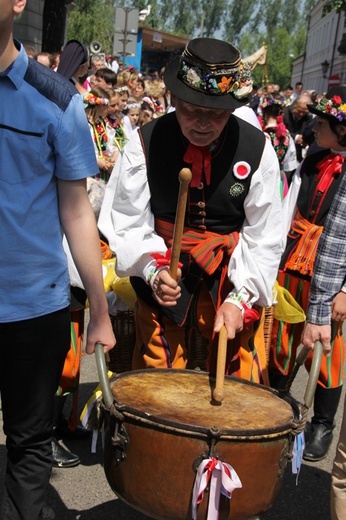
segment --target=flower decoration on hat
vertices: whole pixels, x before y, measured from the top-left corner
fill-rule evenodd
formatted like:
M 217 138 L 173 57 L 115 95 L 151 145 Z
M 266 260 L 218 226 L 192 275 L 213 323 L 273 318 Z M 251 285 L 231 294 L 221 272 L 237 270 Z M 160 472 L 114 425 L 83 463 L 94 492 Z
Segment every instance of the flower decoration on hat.
M 319 111 L 323 114 L 334 116 L 339 122 L 346 123 L 346 103 L 344 103 L 340 96 L 336 95 L 329 99 L 325 98 L 321 98 L 318 103 L 314 106 L 315 110 Z
M 230 85 L 232 81 L 232 76 L 229 77 L 223 76 L 220 83 L 218 83 L 218 86 L 222 92 L 227 92 L 230 87 Z
M 89 106 L 94 106 L 107 105 L 109 104 L 109 100 L 106 98 L 101 98 L 90 93 L 89 93 L 85 95 L 83 99 L 84 103 L 88 105 Z
M 216 95 L 232 94 L 239 99 L 248 95 L 252 90 L 251 66 L 245 62 L 239 61 L 234 68 L 229 68 L 215 67 L 215 72 L 210 69 L 203 70 L 202 65 L 195 62 L 191 59 L 182 59 L 178 76 L 184 83 L 193 88 L 207 94 Z
M 271 97 L 267 97 L 269 98 L 265 98 L 260 104 L 260 107 L 262 110 L 268 107 L 273 106 L 283 107 L 284 106 L 283 102 L 279 99 L 275 99 Z

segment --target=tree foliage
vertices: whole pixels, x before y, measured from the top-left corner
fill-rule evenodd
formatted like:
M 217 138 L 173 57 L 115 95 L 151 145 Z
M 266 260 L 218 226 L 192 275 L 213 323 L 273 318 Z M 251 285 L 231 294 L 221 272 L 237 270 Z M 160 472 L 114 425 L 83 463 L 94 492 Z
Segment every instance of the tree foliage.
M 217 31 L 218 31 L 222 28 L 226 13 L 228 5 L 228 0 L 216 0 L 212 2 L 208 0 L 202 0 L 202 5 L 200 15 L 201 24 L 200 25 L 200 35 L 204 37 L 213 37 Z
M 67 23 L 67 39 L 76 38 L 88 46 L 93 41 L 97 41 L 101 43 L 104 52 L 111 52 L 113 47 L 114 26 L 115 14 L 115 9 L 112 0 L 77 0 L 75 3 L 75 9 L 69 13 Z
M 324 14 L 327 14 L 333 10 L 334 10 L 338 13 L 342 11 L 346 11 L 346 0 L 329 0 L 325 5 L 323 10 Z
M 225 24 L 224 38 L 233 41 L 241 50 L 244 57 L 252 54 L 265 43 L 267 47 L 267 60 L 266 69 L 260 65 L 254 69 L 253 74 L 255 82 L 260 85 L 267 81 L 279 84 L 282 88 L 289 83 L 291 74 L 291 64 L 293 59 L 304 53 L 307 30 L 307 15 L 314 0 L 307 0 L 303 3 L 299 3 L 294 0 L 258 0 L 255 4 L 245 1 L 240 3 L 236 0 L 232 0 L 229 11 L 229 16 Z
M 244 57 L 254 53 L 265 42 L 268 48 L 268 56 L 267 67 L 269 80 L 282 86 L 289 83 L 292 59 L 304 53 L 307 27 L 307 15 L 317 0 L 307 0 L 300 2 L 292 0 L 230 0 L 152 0 L 136 0 L 130 5 L 141 10 L 151 5 L 150 13 L 143 23 L 149 27 L 191 38 L 199 36 L 222 38 L 233 43 L 240 49 Z M 111 0 L 74 0 L 76 7 L 68 16 L 67 33 L 68 38 L 77 38 L 89 45 L 94 39 L 100 42 L 105 52 L 111 52 L 114 28 L 115 6 L 124 7 L 129 5 L 128 0 L 120 0 L 114 5 Z M 327 4 L 336 9 L 345 9 L 346 0 L 330 0 Z M 255 79 L 260 83 L 263 70 L 259 65 L 254 71 Z M 56 2 L 59 0 L 46 0 L 46 2 Z
M 244 0 L 241 2 L 232 1 L 228 3 L 227 15 L 225 19 L 224 26 L 223 35 L 226 40 L 231 42 L 235 45 L 239 45 L 243 34 L 247 32 L 247 26 L 249 28 L 254 16 L 254 3 L 250 0 Z

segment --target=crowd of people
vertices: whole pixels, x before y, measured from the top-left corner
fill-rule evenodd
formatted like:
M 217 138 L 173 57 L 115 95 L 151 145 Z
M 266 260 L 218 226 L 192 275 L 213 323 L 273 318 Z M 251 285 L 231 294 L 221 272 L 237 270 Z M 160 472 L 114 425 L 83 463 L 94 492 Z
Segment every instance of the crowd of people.
M 102 279 L 100 238 L 116 258 L 117 275 L 130 278 L 136 297 L 136 336 L 132 368 L 186 368 L 196 330 L 207 346 L 206 370 L 216 372 L 218 334 L 223 326 L 227 332 L 226 374 L 282 389 L 290 376 L 301 339 L 312 350 L 315 340 L 321 339 L 328 357 L 323 360 L 315 394 L 314 411 L 303 457 L 312 462 L 324 459 L 331 444 L 344 378 L 344 342 L 340 325 L 346 316 L 344 235 L 343 230 L 346 141 L 346 87 L 335 87 L 325 94 L 303 89 L 302 82 L 282 90 L 279 85 L 252 86 L 251 68 L 232 44 L 215 39 L 197 38 L 189 42 L 181 56 L 170 61 L 164 69 L 144 73 L 118 63 L 113 57 L 90 53 L 83 43 L 71 39 L 58 54 L 40 53 L 13 40 L 13 18 L 25 9 L 26 0 L 0 0 L 4 14 L 0 15 L 0 92 L 7 103 L 0 106 L 2 208 L 1 217 L 7 232 L 2 235 L 1 304 L 0 334 L 1 344 L 0 387 L 8 456 L 1 516 L 4 520 L 37 520 L 45 515 L 45 497 L 52 465 L 68 468 L 79 463 L 79 458 L 59 444 L 57 434 L 83 436 L 91 433 L 78 424 L 76 401 L 68 422 L 63 415 L 66 394 L 77 394 L 87 297 L 90 314 L 85 350 L 91 354 L 99 341 L 107 352 L 116 344 Z M 179 267 L 173 274 L 170 267 L 180 183 L 177 175 L 183 166 L 191 169 Z M 281 289 L 288 290 L 301 310 L 307 313 L 308 325 L 275 317 L 269 347 L 265 338 L 266 308 L 275 309 Z M 345 420 L 333 469 L 332 519 L 341 520 L 345 510 Z M 100 214 L 90 203 L 90 182 L 104 186 Z M 26 272 L 13 291 L 13 278 L 26 264 Z M 71 268 L 77 268 L 80 283 L 74 283 Z M 22 397 L 31 388 L 27 406 L 22 407 Z M 332 256 L 335 267 L 327 267 Z M 309 371 L 311 355 L 305 363 Z
M 107 182 L 114 165 L 117 156 L 131 136 L 139 127 L 157 117 L 166 113 L 171 107 L 169 94 L 162 79 L 163 69 L 159 72 L 150 70 L 147 75 L 143 75 L 133 67 L 124 67 L 122 62 L 118 62 L 114 56 L 102 54 L 94 54 L 90 56 L 88 50 L 82 43 L 75 40 L 71 40 L 66 43 L 61 53 L 36 52 L 34 48 L 28 45 L 24 46 L 28 56 L 66 77 L 73 82 L 83 99 L 93 141 L 100 173 L 97 177 Z

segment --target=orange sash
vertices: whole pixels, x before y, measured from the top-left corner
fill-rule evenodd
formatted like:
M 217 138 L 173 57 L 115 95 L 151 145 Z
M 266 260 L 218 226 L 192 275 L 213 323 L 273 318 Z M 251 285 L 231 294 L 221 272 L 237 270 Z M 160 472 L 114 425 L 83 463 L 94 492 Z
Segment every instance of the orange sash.
M 200 231 L 185 227 L 184 228 L 181 247 L 181 252 L 190 254 L 192 259 L 209 275 L 213 274 L 222 263 L 225 256 L 230 258 L 239 240 L 239 232 L 232 232 L 231 234 L 223 235 L 208 231 Z M 155 231 L 165 240 L 167 247 L 172 247 L 174 224 L 163 220 L 155 219 Z
M 320 236 L 323 230 L 323 226 L 318 226 L 310 222 L 302 217 L 298 211 L 297 218 L 293 221 L 291 229 L 300 235 L 300 239 L 295 247 L 286 263 L 285 268 L 294 271 L 296 271 L 303 275 L 312 276 L 315 259 Z
M 181 248 L 181 253 L 188 253 L 196 264 L 207 274 L 212 275 L 220 265 L 222 267 L 218 294 L 217 309 L 220 305 L 221 301 L 221 291 L 225 280 L 227 276 L 228 264 L 228 259 L 232 254 L 239 240 L 239 232 L 234 232 L 224 235 L 208 231 L 199 231 L 184 226 Z M 155 231 L 165 240 L 167 247 L 172 247 L 173 238 L 174 224 L 163 220 L 155 219 Z

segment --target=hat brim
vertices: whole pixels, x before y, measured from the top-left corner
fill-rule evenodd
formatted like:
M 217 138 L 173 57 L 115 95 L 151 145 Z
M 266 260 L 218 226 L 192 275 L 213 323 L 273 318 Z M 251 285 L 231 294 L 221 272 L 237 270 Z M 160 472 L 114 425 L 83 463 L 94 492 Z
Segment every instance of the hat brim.
M 346 125 L 346 120 L 344 121 L 339 121 L 336 117 L 331 114 L 326 113 L 319 110 L 315 108 L 315 106 L 311 104 L 310 103 L 307 107 L 309 111 L 310 112 L 322 118 L 335 123 L 340 124 L 344 126 Z
M 174 58 L 167 66 L 164 72 L 164 82 L 168 90 L 179 99 L 187 103 L 205 108 L 233 110 L 249 102 L 248 98 L 237 99 L 233 94 L 215 95 L 204 93 L 187 85 L 177 77 L 180 69 L 180 58 Z

